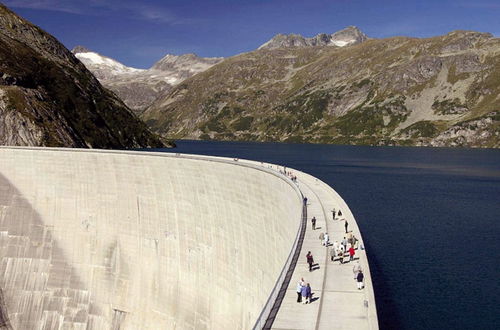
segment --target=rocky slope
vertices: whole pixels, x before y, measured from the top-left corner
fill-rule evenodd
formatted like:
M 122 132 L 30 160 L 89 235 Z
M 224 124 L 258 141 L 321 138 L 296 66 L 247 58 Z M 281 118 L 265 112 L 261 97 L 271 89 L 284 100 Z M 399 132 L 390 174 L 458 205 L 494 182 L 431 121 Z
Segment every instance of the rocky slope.
M 114 94 L 103 88 L 97 80 L 78 59 L 52 36 L 18 16 L 4 6 L 0 4 L 0 145 L 81 147 L 110 148 L 160 147 L 164 145 Z
M 128 67 L 115 60 L 91 51 L 86 48 L 81 46 L 76 46 L 72 51 L 99 80 L 103 85 L 116 93 L 124 102 L 128 106 L 138 114 L 155 100 L 158 95 L 169 90 L 174 86 L 197 73 L 202 72 L 223 60 L 223 58 L 201 58 L 194 54 L 187 54 L 178 56 L 174 55 L 167 55 L 156 63 L 149 69 L 145 70 Z
M 188 79 L 160 97 L 141 116 L 157 133 L 176 138 L 303 142 L 351 144 L 500 147 L 500 40 L 489 34 L 466 31 L 456 31 L 443 36 L 423 39 L 402 37 L 383 39 L 369 39 L 347 47 L 316 46 L 304 45 L 300 47 L 270 43 L 258 50 L 230 58 L 206 71 Z

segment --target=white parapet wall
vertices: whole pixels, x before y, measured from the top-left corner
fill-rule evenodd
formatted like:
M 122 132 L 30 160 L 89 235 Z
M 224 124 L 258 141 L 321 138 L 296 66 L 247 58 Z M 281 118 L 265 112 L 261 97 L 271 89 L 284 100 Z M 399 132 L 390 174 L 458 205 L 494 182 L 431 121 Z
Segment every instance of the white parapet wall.
M 289 180 L 264 168 L 211 158 L 193 159 L 167 154 L 24 148 L 0 148 L 0 275 L 2 319 L 8 318 L 11 326 L 18 329 L 250 329 L 258 317 L 290 253 L 300 225 L 302 208 L 301 194 Z

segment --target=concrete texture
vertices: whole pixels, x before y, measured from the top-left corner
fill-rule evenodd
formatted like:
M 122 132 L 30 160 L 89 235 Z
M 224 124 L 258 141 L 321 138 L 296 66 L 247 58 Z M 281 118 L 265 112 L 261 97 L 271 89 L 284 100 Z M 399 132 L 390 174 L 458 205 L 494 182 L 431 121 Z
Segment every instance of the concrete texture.
M 206 157 L 202 160 L 165 155 L 137 153 L 13 148 L 0 148 L 0 308 L 0 321 L 16 329 L 246 329 L 252 327 L 264 305 L 288 257 L 299 227 L 302 202 L 300 193 L 295 186 L 278 174 L 255 165 Z

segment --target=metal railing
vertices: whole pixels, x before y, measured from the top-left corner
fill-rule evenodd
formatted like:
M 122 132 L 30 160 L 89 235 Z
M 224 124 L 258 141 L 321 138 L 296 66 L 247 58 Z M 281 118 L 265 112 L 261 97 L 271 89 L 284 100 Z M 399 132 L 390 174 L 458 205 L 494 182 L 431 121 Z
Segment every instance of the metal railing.
M 306 229 L 307 221 L 307 205 L 301 192 L 303 203 L 301 221 L 295 240 L 287 260 L 264 307 L 259 316 L 252 330 L 267 329 L 271 329 L 273 323 L 278 312 L 292 276 L 299 257 Z

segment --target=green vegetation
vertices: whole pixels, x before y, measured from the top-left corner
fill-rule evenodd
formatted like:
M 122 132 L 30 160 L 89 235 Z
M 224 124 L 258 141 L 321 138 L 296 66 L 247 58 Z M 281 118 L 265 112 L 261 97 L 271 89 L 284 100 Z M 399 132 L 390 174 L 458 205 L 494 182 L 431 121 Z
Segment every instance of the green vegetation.
M 430 121 L 419 121 L 402 130 L 401 131 L 400 133 L 408 134 L 413 138 L 419 138 L 424 137 L 428 138 L 436 136 L 439 132 L 439 130 L 436 126 L 435 124 Z
M 469 111 L 469 110 L 465 105 L 461 104 L 459 98 L 454 98 L 456 99 L 450 100 L 446 99 L 442 101 L 437 101 L 437 100 L 432 104 L 432 108 L 436 114 L 447 115 L 457 114 L 461 114 Z
M 229 93 L 225 91 L 221 92 L 219 92 L 215 93 L 212 97 L 208 98 L 202 105 L 202 112 L 208 115 L 212 115 L 216 114 L 219 109 L 219 103 L 222 102 L 223 98 L 227 97 Z
M 237 131 L 243 131 L 250 130 L 252 124 L 254 120 L 254 117 L 250 116 L 246 116 L 248 117 L 241 117 L 232 122 L 230 126 L 231 128 Z
M 360 89 L 366 85 L 370 85 L 374 83 L 369 79 L 364 79 L 360 81 L 353 84 L 356 88 Z
M 406 119 L 408 115 L 408 111 L 404 105 L 404 97 L 401 96 L 396 98 L 382 102 L 378 101 L 374 101 L 368 104 L 364 103 L 358 107 L 350 111 L 345 115 L 337 119 L 335 124 L 342 135 L 352 136 L 355 135 L 365 135 L 385 136 Z
M 463 73 L 457 74 L 456 71 L 456 67 L 453 63 L 449 69 L 447 79 L 448 83 L 453 84 L 457 83 L 458 81 L 467 79 L 470 75 L 469 73 Z
M 296 121 L 299 127 L 306 129 L 322 118 L 327 108 L 331 95 L 329 91 L 325 90 L 319 90 L 321 91 L 308 92 L 299 95 L 293 98 L 284 105 L 276 108 L 276 111 L 289 114 L 291 116 L 290 120 Z

